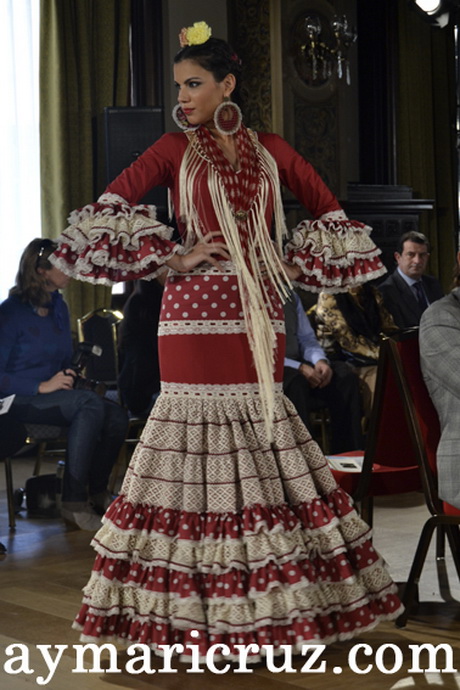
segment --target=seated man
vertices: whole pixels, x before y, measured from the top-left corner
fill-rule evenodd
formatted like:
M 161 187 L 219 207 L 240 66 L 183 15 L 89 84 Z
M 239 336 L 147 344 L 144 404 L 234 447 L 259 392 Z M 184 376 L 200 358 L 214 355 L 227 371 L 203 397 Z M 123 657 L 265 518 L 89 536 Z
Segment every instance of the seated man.
M 299 296 L 294 292 L 284 306 L 286 330 L 286 354 L 284 364 L 284 393 L 291 400 L 303 422 L 311 432 L 309 414 L 316 399 L 325 403 L 329 410 L 331 425 L 331 454 L 362 449 L 363 441 L 361 426 L 362 415 L 359 382 L 351 366 L 345 362 L 329 362 L 316 337 L 312 327 L 304 311 Z
M 429 307 L 422 316 L 420 323 L 419 337 L 422 372 L 429 392 L 439 417 L 441 429 L 441 436 L 437 450 L 438 489 L 440 498 L 456 507 L 460 508 L 460 384 L 459 352 L 460 344 L 460 251 L 457 256 L 457 274 L 455 287 L 452 292 Z
M 392 315 L 398 328 L 405 329 L 418 326 L 423 312 L 429 305 L 443 296 L 443 290 L 437 279 L 432 276 L 424 275 L 430 255 L 430 247 L 428 239 L 422 234 L 414 231 L 410 231 L 399 238 L 397 250 L 394 255 L 397 263 L 396 269 L 379 287 L 385 306 Z

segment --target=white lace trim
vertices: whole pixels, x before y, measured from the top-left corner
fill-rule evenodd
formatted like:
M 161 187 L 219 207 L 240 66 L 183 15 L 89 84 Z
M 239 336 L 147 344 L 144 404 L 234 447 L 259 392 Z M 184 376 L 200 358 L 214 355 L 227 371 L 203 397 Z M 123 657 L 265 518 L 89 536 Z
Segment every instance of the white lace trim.
M 246 333 L 247 331 L 245 322 L 242 320 L 211 320 L 207 321 L 189 320 L 183 321 L 169 321 L 160 323 L 158 331 L 158 336 L 177 335 L 184 335 L 215 334 L 224 335 Z M 275 333 L 285 333 L 284 321 L 278 320 L 272 322 Z
M 228 275 L 236 275 L 236 269 L 235 264 L 231 261 L 219 261 L 219 269 L 205 262 L 204 263 L 185 273 L 170 269 L 170 276 L 178 276 L 182 278 L 188 275 L 192 276 L 201 275 L 217 276 Z M 187 253 L 185 249 L 183 249 L 183 253 Z
M 164 394 L 188 397 L 198 397 L 202 396 L 209 397 L 243 397 L 259 395 L 260 391 L 260 387 L 257 383 L 251 384 L 247 383 L 241 384 L 195 384 L 167 382 L 162 381 L 161 386 L 161 393 Z M 282 394 L 282 383 L 273 383 L 273 389 L 275 394 Z
M 340 276 L 334 279 L 328 279 L 328 284 L 312 285 L 308 283 L 304 283 L 297 280 L 293 281 L 294 288 L 299 288 L 305 291 L 315 293 L 323 292 L 333 294 L 348 292 L 351 287 L 355 287 L 382 276 L 387 273 L 387 269 L 383 265 L 381 268 L 358 275 L 356 274 L 345 280 Z M 294 263 L 304 268 L 302 277 L 314 276 L 318 281 L 324 281 L 324 275 L 318 270 L 305 270 L 301 260 L 295 258 Z
M 343 219 L 329 218 L 329 214 L 326 214 L 319 219 L 301 221 L 293 231 L 292 237 L 285 247 L 285 252 L 293 251 L 308 250 L 311 255 L 317 257 L 323 256 L 326 262 L 339 266 L 348 266 L 353 264 L 356 259 L 370 259 L 382 253 L 376 246 L 369 236 L 372 231 L 371 227 L 366 225 L 362 226 L 353 225 L 354 221 L 348 221 L 344 224 Z
M 341 210 L 331 211 L 326 213 L 321 216 L 320 216 L 319 220 L 331 221 L 335 221 L 348 220 L 348 218 L 344 210 L 340 209 Z
M 170 252 L 160 257 L 155 251 L 133 264 L 127 264 L 121 261 L 104 261 L 103 256 L 106 252 L 93 252 L 93 260 L 85 258 L 80 258 L 73 264 L 69 264 L 63 256 L 51 255 L 49 261 L 69 277 L 80 279 L 93 284 L 112 286 L 116 283 L 127 279 L 128 274 L 132 274 L 130 279 L 134 279 L 133 274 L 141 274 L 142 280 L 152 280 L 162 273 L 166 262 L 176 253 L 183 254 L 183 248 L 176 244 Z M 116 272 L 116 278 L 107 275 L 90 275 L 96 265 L 110 273 Z M 150 272 L 145 275 L 146 269 Z
M 129 202 L 123 197 L 117 194 L 111 193 L 104 193 L 98 198 L 98 202 L 102 204 L 119 204 L 117 203 L 129 205 Z

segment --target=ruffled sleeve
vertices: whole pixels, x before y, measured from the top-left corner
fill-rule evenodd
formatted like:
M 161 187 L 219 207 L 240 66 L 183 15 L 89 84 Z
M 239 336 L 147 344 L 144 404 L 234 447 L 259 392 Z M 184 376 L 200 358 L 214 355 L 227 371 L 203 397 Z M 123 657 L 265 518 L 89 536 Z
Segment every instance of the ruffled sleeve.
M 299 266 L 302 272 L 293 285 L 315 292 L 341 292 L 385 274 L 386 270 L 379 257 L 381 251 L 370 238 L 371 228 L 360 222 L 349 220 L 343 210 L 336 210 L 325 214 L 318 219 L 309 221 L 303 221 L 294 229 L 292 237 L 285 247 L 285 260 L 289 263 Z
M 176 253 L 184 251 L 181 245 L 171 241 L 173 230 L 156 219 L 156 211 L 154 206 L 128 203 L 123 197 L 112 193 L 105 193 L 97 201 L 73 212 L 68 219 L 69 226 L 58 239 L 58 248 L 50 258 L 53 264 L 68 275 L 91 283 L 110 285 L 120 281 L 132 280 L 141 278 L 152 279 L 160 272 L 164 263 Z
M 302 273 L 294 285 L 314 292 L 325 291 L 334 293 L 344 291 L 385 274 L 386 270 L 379 258 L 381 252 L 370 238 L 371 228 L 358 221 L 349 220 L 337 199 L 312 166 L 285 141 L 276 134 L 259 134 L 260 141 L 274 157 L 278 168 L 281 183 L 287 187 L 308 211 L 313 220 L 304 220 L 291 231 L 290 240 L 285 248 L 285 261 L 300 267 Z

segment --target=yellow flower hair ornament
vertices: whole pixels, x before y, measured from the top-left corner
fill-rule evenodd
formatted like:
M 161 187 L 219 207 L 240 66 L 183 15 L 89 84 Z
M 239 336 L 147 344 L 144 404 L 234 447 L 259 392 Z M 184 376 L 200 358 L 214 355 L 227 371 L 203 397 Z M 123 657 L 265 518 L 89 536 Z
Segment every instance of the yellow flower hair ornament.
M 203 21 L 199 22 L 195 22 L 192 27 L 186 27 L 182 28 L 179 37 L 180 47 L 195 45 L 200 45 L 206 42 L 211 36 L 211 28 Z

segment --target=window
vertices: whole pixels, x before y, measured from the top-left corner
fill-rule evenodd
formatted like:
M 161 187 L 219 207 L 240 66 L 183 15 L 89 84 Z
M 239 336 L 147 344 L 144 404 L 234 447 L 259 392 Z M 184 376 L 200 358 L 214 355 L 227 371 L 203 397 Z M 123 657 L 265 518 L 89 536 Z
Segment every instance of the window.
M 0 224 L 1 241 L 0 262 L 0 302 L 7 297 L 9 288 L 13 285 L 21 253 L 30 240 L 41 235 L 39 137 L 39 0 L 1 0 L 0 5 L 0 63 L 2 67 L 2 101 L 0 107 Z

